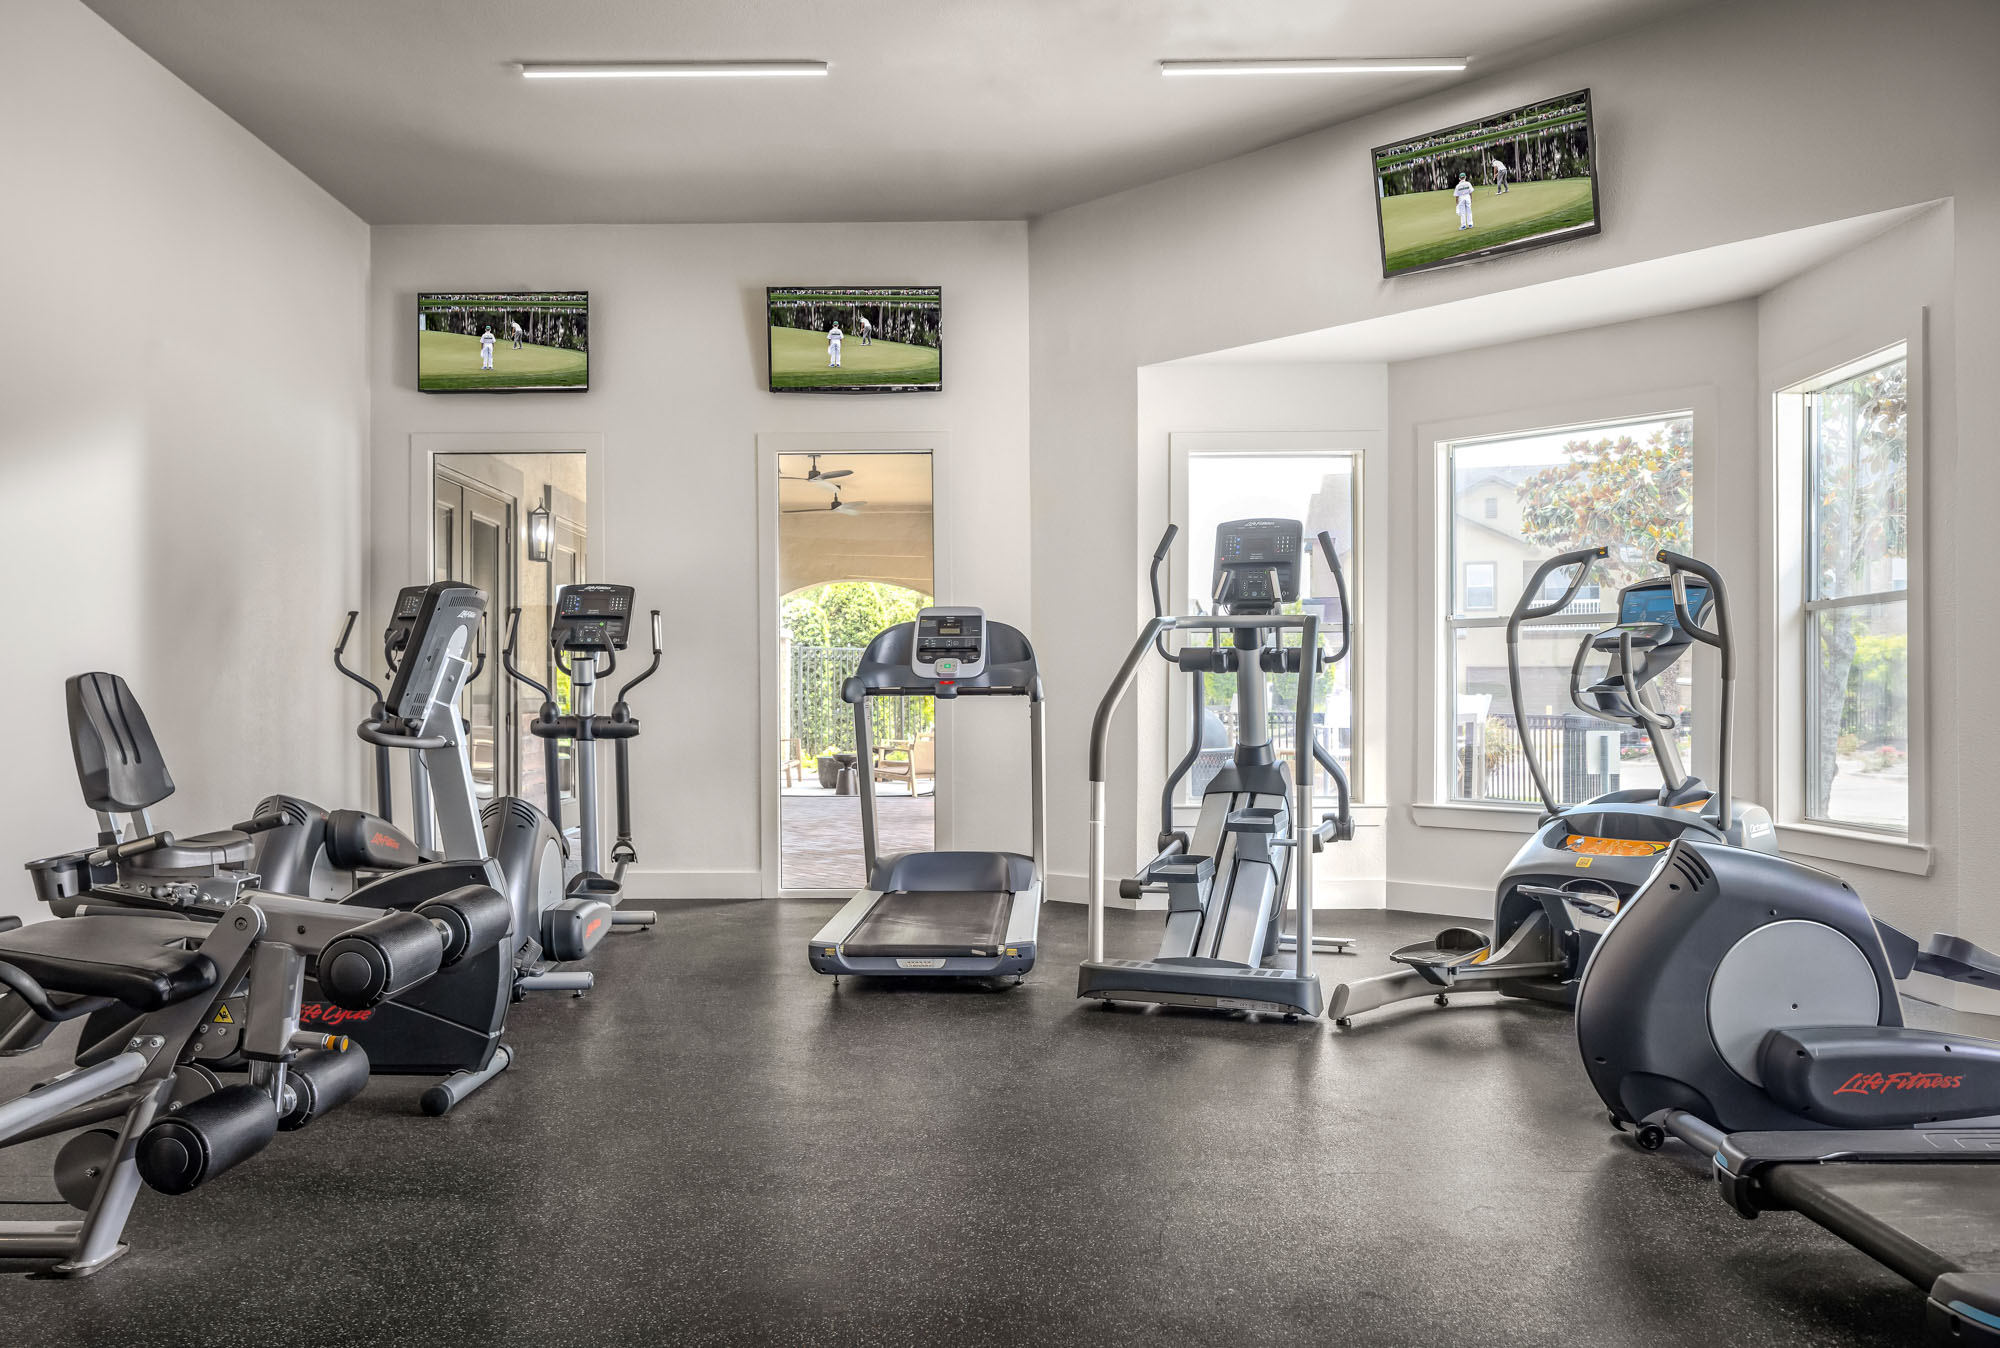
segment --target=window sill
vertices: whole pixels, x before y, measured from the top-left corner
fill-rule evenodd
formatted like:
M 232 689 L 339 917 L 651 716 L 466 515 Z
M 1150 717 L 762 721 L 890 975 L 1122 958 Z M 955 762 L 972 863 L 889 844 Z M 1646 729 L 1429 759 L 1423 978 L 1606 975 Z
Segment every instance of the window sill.
M 1930 873 L 1933 863 L 1933 848 L 1901 838 L 1862 834 L 1819 825 L 1800 823 L 1782 823 L 1777 826 L 1781 851 L 1785 854 L 1922 876 Z
M 1534 807 L 1514 805 L 1492 805 L 1417 803 L 1410 807 L 1413 820 L 1422 827 L 1501 832 L 1525 836 L 1534 832 L 1542 812 Z

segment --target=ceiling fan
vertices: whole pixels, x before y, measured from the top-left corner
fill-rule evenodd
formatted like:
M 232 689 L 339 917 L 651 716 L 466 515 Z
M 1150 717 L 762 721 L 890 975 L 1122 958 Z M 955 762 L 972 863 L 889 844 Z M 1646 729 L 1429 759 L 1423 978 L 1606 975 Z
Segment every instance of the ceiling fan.
M 791 476 L 780 474 L 780 481 L 797 481 L 811 484 L 829 490 L 834 490 L 833 483 L 852 474 L 853 469 L 838 469 L 822 472 L 818 465 L 819 455 L 810 455 L 811 464 L 808 473 L 802 476 Z
M 786 508 L 780 513 L 838 513 L 848 515 L 856 515 L 867 505 L 868 501 L 843 501 L 840 495 L 841 488 L 836 485 L 831 488 L 833 495 L 832 499 L 826 506 L 814 506 Z

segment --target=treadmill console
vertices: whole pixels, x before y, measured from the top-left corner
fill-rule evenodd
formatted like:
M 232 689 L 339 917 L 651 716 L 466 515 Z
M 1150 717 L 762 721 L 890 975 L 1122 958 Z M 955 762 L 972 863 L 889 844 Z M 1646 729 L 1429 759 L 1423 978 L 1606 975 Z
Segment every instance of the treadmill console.
M 563 586 L 557 593 L 551 627 L 551 644 L 558 650 L 593 654 L 626 648 L 635 594 L 634 586 L 588 583 Z
M 1261 615 L 1275 612 L 1282 603 L 1295 601 L 1299 597 L 1304 535 L 1303 525 L 1295 520 L 1266 518 L 1231 521 L 1218 525 L 1211 595 L 1217 612 L 1226 615 Z
M 913 672 L 921 679 L 949 682 L 975 677 L 984 672 L 987 661 L 987 646 L 983 611 L 976 607 L 925 607 L 916 618 L 916 638 L 912 649 L 911 664 Z

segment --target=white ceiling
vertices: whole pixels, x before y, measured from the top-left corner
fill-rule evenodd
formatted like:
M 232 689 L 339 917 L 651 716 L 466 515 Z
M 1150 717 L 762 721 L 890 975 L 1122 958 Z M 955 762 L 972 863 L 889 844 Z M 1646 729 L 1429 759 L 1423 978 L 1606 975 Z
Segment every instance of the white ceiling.
M 1694 0 L 1118 0 L 284 0 L 85 0 L 98 14 L 371 223 L 579 223 L 1023 218 L 1214 162 L 1690 6 Z M 831 77 L 811 80 L 522 81 L 512 64 L 525 60 L 754 59 L 826 59 Z M 1474 64 L 1463 74 L 1162 80 L 1154 63 L 1163 58 L 1468 55 Z
M 1394 362 L 1695 309 L 1760 294 L 1936 205 L 1928 203 L 1845 219 L 1414 310 L 1410 310 L 1166 362 L 1175 365 Z

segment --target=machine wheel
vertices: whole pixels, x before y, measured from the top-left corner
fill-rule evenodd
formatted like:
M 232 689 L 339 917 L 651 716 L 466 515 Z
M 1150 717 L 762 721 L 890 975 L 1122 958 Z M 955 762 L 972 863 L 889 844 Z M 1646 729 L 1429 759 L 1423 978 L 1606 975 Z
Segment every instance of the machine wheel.
M 118 1132 L 107 1129 L 91 1129 L 78 1134 L 65 1143 L 58 1153 L 54 1167 L 54 1181 L 61 1198 L 71 1206 L 83 1211 L 90 1209 L 105 1174 L 114 1162 L 118 1143 Z
M 1447 995 L 1443 993 L 1439 993 L 1434 996 L 1434 1003 L 1440 1007 L 1447 1007 L 1449 1004 L 1449 999 Z
M 1635 1133 L 1635 1139 L 1641 1148 L 1648 1151 L 1657 1151 L 1663 1147 L 1667 1139 L 1667 1131 L 1658 1124 L 1646 1123 L 1639 1126 Z
M 1345 1029 L 1350 1029 L 1352 1026 L 1352 1021 L 1350 1017 L 1341 1016 L 1335 1019 L 1334 1023 L 1338 1028 Z

